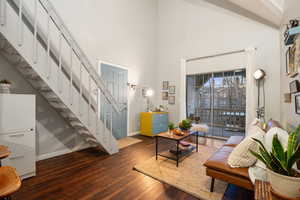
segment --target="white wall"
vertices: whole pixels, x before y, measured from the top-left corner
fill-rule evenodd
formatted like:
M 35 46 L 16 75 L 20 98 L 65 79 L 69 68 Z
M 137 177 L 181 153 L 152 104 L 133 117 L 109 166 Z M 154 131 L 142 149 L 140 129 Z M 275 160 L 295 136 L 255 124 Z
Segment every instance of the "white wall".
M 157 69 L 158 79 L 156 87 L 157 97 L 157 103 L 161 103 L 161 85 L 163 80 L 167 80 L 176 85 L 176 89 L 180 88 L 180 59 L 209 55 L 228 51 L 244 49 L 253 46 L 258 48 L 255 60 L 255 66 L 263 69 L 267 72 L 266 85 L 266 117 L 280 120 L 280 58 L 279 31 L 246 18 L 211 4 L 206 1 L 200 0 L 160 0 L 158 7 L 158 67 Z M 169 107 L 171 115 L 170 119 L 176 123 L 179 119 L 179 112 L 180 106 L 178 89 L 176 95 L 176 105 Z
M 87 1 L 77 0 L 51 0 L 54 6 L 77 41 L 84 51 L 95 65 L 100 60 L 123 66 L 129 68 L 129 82 L 137 84 L 140 86 L 152 86 L 154 81 L 154 71 L 156 60 L 156 38 L 157 4 L 155 0 L 125 0 L 121 1 L 117 0 L 91 0 Z M 129 107 L 130 111 L 129 116 L 129 132 L 132 133 L 139 131 L 139 120 L 140 112 L 145 110 L 145 105 L 140 90 L 129 92 Z
M 296 80 L 300 81 L 300 79 L 299 75 L 294 78 L 289 78 L 286 74 L 286 65 L 285 56 L 286 48 L 284 44 L 284 39 L 283 34 L 287 26 L 283 25 L 282 24 L 281 33 L 281 86 L 281 101 L 282 105 L 281 110 L 281 121 L 284 127 L 289 128 L 291 128 L 299 125 L 300 123 L 300 115 L 295 114 L 295 102 L 294 95 L 292 95 L 292 102 L 290 103 L 284 103 L 284 98 L 283 98 L 285 93 L 289 93 L 290 89 L 289 88 L 289 83 L 294 80 Z M 295 18 L 299 19 L 300 15 L 299 13 L 300 3 L 299 1 L 295 1 L 289 0 L 286 3 L 286 8 L 284 16 L 283 23 L 284 24 L 288 23 L 289 20 Z M 299 67 L 299 71 L 300 73 L 300 69 Z

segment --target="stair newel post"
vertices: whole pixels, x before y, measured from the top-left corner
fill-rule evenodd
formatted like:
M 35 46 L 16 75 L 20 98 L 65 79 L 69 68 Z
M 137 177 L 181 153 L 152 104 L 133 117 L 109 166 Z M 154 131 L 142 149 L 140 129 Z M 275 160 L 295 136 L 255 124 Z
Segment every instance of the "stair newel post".
M 47 13 L 47 66 L 48 70 L 47 79 L 50 79 L 51 75 L 51 70 L 50 55 L 50 36 L 51 38 L 50 30 L 51 32 L 50 27 L 50 19 L 51 21 L 49 10 Z
M 107 119 L 106 107 L 105 104 L 106 106 L 106 101 L 104 97 L 103 102 L 103 111 L 102 109 L 103 117 L 103 128 L 102 135 L 101 133 L 104 143 L 106 143 L 106 133 Z
M 59 92 L 61 95 L 62 91 L 63 84 L 61 84 L 62 82 L 62 34 L 60 31 L 59 36 L 59 64 L 58 71 L 59 69 L 58 78 L 58 86 Z
M 82 72 L 83 74 L 82 68 L 82 64 L 80 60 L 80 78 L 79 76 L 80 80 L 80 87 L 79 85 L 80 89 L 79 102 L 79 108 L 78 106 L 79 110 L 79 115 L 82 116 L 81 108 L 82 98 Z
M 96 97 L 96 124 L 95 128 L 96 126 L 95 130 L 95 134 L 98 134 L 98 127 L 99 117 L 100 119 L 99 114 L 99 90 L 97 87 L 95 91 Z
M 1 9 L 0 12 L 1 12 L 0 15 L 0 22 L 1 26 L 4 26 L 6 22 L 6 12 L 7 0 L 1 0 L 0 3 L 1 8 L 0 9 Z
M 72 89 L 73 83 L 73 48 L 71 43 L 70 48 L 70 76 L 69 91 L 69 95 L 70 105 L 74 104 L 73 103 L 73 93 Z
M 90 118 L 91 104 L 91 76 L 89 73 L 88 78 L 88 86 L 89 84 L 88 88 L 89 92 L 88 103 L 88 124 L 90 127 Z
M 61 63 L 62 57 L 61 53 L 62 54 L 61 50 L 62 51 L 61 47 L 62 43 L 62 34 L 63 33 L 59 32 L 58 41 L 58 61 L 57 76 L 57 85 L 58 91 L 61 95 L 62 91 L 62 65 Z
M 22 14 L 23 6 L 23 0 L 19 0 L 19 6 L 18 21 L 18 45 L 21 47 L 23 44 L 24 35 L 23 20 L 22 22 L 23 18 L 22 16 L 23 12 Z
M 37 21 L 38 17 L 37 19 L 38 7 L 38 0 L 35 0 L 34 3 L 34 33 L 33 48 L 33 60 L 34 64 L 36 64 L 38 59 L 37 56 L 38 58 L 38 51 L 37 46 L 38 48 L 37 44 L 38 46 L 37 39 L 37 23 L 38 19 Z
M 109 142 L 109 147 L 111 151 L 112 149 L 112 145 L 113 131 L 113 107 L 111 103 L 110 110 L 110 127 Z

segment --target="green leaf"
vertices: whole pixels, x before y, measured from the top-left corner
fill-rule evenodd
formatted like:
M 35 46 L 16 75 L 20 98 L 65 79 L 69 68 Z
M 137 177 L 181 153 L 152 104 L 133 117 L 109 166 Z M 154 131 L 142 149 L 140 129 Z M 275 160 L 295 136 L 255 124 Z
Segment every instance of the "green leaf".
M 267 161 L 266 163 L 266 159 L 265 161 L 264 158 L 259 154 L 249 149 L 250 153 L 254 156 L 261 161 L 267 166 L 268 166 Z
M 285 154 L 284 148 L 283 147 L 280 141 L 279 140 L 277 133 L 273 138 L 272 145 L 272 152 L 275 156 L 281 163 L 284 167 L 286 167 L 287 161 Z
M 265 147 L 263 143 L 259 140 L 255 138 L 251 138 L 256 142 L 257 142 L 264 151 L 268 152 Z
M 296 144 L 297 144 L 297 141 L 296 132 L 294 132 L 289 135 L 288 143 L 287 154 L 287 158 L 290 159 L 290 158 L 294 152 Z
M 272 160 L 272 164 L 274 171 L 277 170 L 277 172 L 281 174 L 288 175 L 288 171 L 281 161 L 272 153 L 270 155 Z
M 269 152 L 260 147 L 259 150 L 260 154 L 266 162 L 266 166 L 271 169 L 273 168 L 272 165 L 272 160 L 270 154 L 268 153 Z
M 288 161 L 287 166 L 287 170 L 290 171 L 291 174 L 293 170 L 292 169 L 293 165 L 298 161 L 300 160 L 300 147 L 298 144 L 298 147 L 295 152 Z

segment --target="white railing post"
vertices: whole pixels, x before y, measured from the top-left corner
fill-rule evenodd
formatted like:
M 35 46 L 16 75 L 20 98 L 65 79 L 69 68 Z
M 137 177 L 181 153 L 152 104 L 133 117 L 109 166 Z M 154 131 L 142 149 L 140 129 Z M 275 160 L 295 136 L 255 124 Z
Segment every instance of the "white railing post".
M 89 92 L 88 96 L 89 94 L 88 101 L 88 124 L 90 127 L 90 118 L 91 104 L 91 76 L 89 73 L 88 78 L 88 92 L 89 90 L 88 94 Z
M 72 106 L 73 102 L 73 49 L 71 44 L 70 49 L 70 78 L 69 93 L 70 103 Z
M 50 14 L 51 13 L 47 12 L 47 65 L 48 71 L 47 78 L 50 79 L 51 75 L 51 70 L 50 55 L 50 47 L 51 43 L 50 38 L 51 37 L 50 32 L 50 23 L 51 17 L 50 19 Z
M 98 134 L 98 129 L 99 115 L 99 92 L 98 87 L 96 90 L 95 88 L 96 102 L 96 118 L 95 116 L 96 121 L 95 130 L 95 134 Z
M 113 130 L 113 123 L 112 125 L 113 121 L 113 107 L 111 104 L 110 108 L 111 106 L 110 113 L 110 127 L 109 142 L 109 147 L 111 151 L 112 149 L 112 144 Z
M 4 26 L 6 22 L 6 12 L 7 0 L 1 0 L 0 4 L 1 8 L 0 19 L 1 26 Z
M 59 69 L 58 78 L 58 89 L 60 94 L 62 93 L 62 89 L 63 85 L 62 82 L 63 84 L 62 77 L 62 34 L 60 31 L 59 36 L 59 66 L 58 71 Z
M 21 46 L 23 45 L 23 39 L 24 35 L 23 30 L 24 32 L 23 25 L 23 19 L 22 14 L 23 4 L 23 0 L 19 0 L 19 8 L 18 19 L 19 17 L 18 22 L 18 45 Z
M 37 24 L 38 18 L 37 20 L 38 6 L 38 0 L 35 0 L 34 3 L 34 33 L 33 48 L 33 60 L 34 64 L 36 64 L 38 59 L 38 51 L 37 47 L 38 49 L 37 36 Z
M 107 119 L 106 104 L 106 100 L 104 100 L 103 105 L 104 105 L 103 108 L 103 124 L 104 122 L 102 134 L 103 136 L 103 140 L 106 145 L 107 141 L 106 129 L 107 123 Z
M 79 108 L 78 106 L 79 110 L 79 115 L 82 116 L 81 108 L 82 100 L 83 96 L 82 95 L 83 86 L 82 88 L 82 72 L 83 74 L 82 69 L 82 64 L 80 60 L 80 88 L 79 103 Z

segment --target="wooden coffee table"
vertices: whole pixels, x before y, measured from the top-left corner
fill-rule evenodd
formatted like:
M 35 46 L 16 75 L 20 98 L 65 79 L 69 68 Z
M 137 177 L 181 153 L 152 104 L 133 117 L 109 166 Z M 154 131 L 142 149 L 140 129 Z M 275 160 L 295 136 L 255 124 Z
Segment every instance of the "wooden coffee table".
M 155 135 L 156 145 L 156 161 L 158 158 L 158 156 L 164 157 L 172 160 L 176 161 L 176 165 L 178 168 L 179 162 L 180 160 L 189 155 L 196 149 L 196 152 L 198 152 L 198 132 L 192 132 L 194 133 L 189 132 L 185 132 L 184 135 L 180 136 L 173 134 L 168 133 L 170 132 L 165 132 Z M 166 151 L 159 153 L 158 151 L 159 139 L 162 138 L 163 138 L 167 140 L 174 141 L 176 142 L 176 154 L 171 153 L 170 151 Z M 179 146 L 180 142 L 192 136 L 196 137 L 196 146 L 195 146 L 192 148 L 190 150 L 179 153 Z

